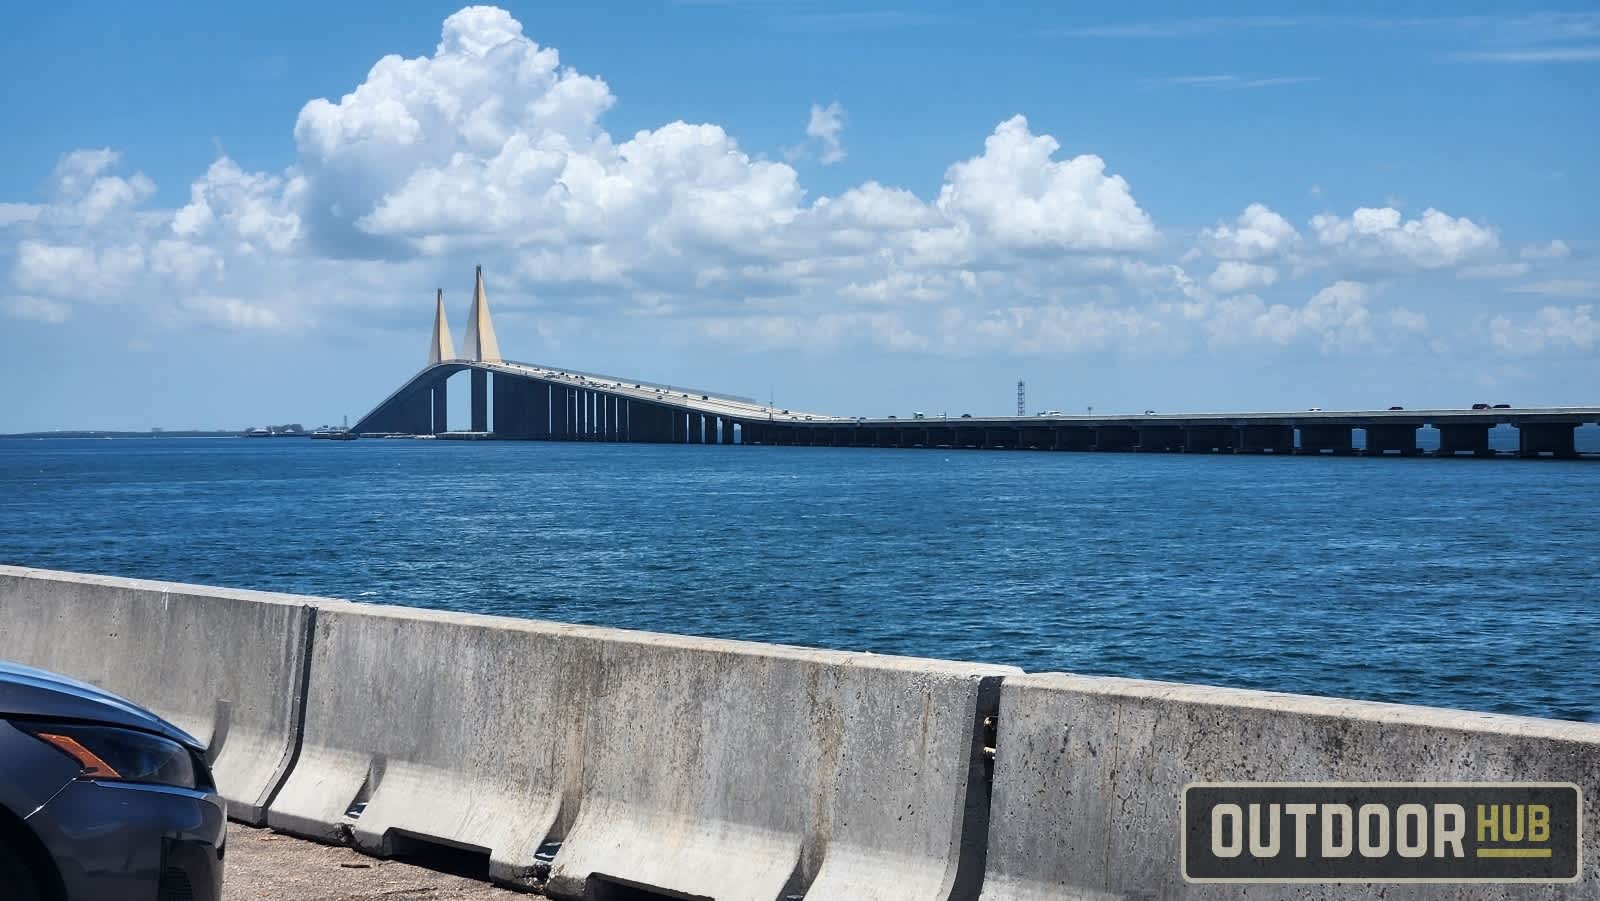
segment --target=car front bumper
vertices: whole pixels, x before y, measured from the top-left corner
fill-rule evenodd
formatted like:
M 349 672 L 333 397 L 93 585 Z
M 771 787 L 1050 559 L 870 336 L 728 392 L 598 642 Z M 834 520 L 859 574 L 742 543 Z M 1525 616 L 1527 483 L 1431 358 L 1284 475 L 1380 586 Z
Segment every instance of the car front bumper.
M 91 901 L 113 898 L 129 901 L 221 901 L 226 827 L 226 803 L 216 793 L 156 785 L 74 780 L 26 820 L 52 856 L 69 901 Z

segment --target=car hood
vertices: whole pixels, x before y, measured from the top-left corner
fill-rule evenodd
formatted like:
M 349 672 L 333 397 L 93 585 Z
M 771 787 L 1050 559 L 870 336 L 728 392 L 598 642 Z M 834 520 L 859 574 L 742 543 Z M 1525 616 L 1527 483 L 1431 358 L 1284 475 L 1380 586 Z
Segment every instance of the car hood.
M 152 732 L 197 750 L 204 750 L 204 745 L 185 731 L 135 703 L 99 688 L 53 672 L 0 660 L 0 718 L 19 717 L 92 722 Z

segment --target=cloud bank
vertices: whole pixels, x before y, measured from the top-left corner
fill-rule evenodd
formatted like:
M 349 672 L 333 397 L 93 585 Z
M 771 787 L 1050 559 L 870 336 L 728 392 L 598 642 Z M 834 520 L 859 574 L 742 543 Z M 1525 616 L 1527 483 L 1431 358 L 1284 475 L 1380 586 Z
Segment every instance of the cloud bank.
M 744 147 L 719 124 L 676 121 L 616 137 L 603 124 L 616 99 L 604 79 L 563 64 L 557 49 L 539 45 L 504 9 L 471 6 L 448 17 L 431 56 L 381 58 L 348 94 L 306 102 L 293 126 L 296 159 L 280 172 L 251 172 L 222 156 L 190 184 L 187 202 L 172 210 L 151 207 L 156 185 L 109 148 L 64 153 L 44 203 L 0 202 L 0 236 L 8 269 L 0 313 L 37 328 L 69 323 L 84 306 L 115 304 L 144 309 L 164 327 L 290 333 L 361 318 L 379 308 L 431 309 L 431 273 L 483 262 L 504 309 L 659 321 L 668 332 L 745 347 L 828 348 L 858 342 L 897 352 L 961 355 L 992 351 L 1017 354 L 1144 353 L 1244 344 L 1275 348 L 1299 344 L 1325 354 L 1384 351 L 1427 334 L 1430 318 L 1390 299 L 1390 280 L 1565 264 L 1571 250 L 1560 240 L 1511 252 L 1487 223 L 1430 208 L 1411 218 L 1394 206 L 1317 214 L 1298 226 L 1260 201 L 1199 230 L 1159 227 L 1109 161 L 1012 115 L 973 141 L 971 155 L 949 163 L 937 192 L 926 198 L 892 184 L 869 180 L 825 197 L 808 193 L 795 166 Z M 1556 325 L 1586 321 L 1588 307 L 1550 307 L 1532 317 L 1492 319 L 1490 345 L 1516 353 Z M 843 107 L 813 105 L 805 131 L 813 159 L 825 166 L 845 161 Z

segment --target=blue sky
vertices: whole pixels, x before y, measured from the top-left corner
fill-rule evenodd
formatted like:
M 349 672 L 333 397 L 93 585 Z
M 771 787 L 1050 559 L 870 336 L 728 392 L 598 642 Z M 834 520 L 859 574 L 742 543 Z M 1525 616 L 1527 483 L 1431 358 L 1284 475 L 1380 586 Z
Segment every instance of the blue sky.
M 8 139 L 0 172 L 0 358 L 17 391 L 0 406 L 0 430 L 237 426 L 264 421 L 333 422 L 362 413 L 424 362 L 434 287 L 443 287 L 460 331 L 474 263 L 484 264 L 503 351 L 513 358 L 753 394 L 807 409 L 876 415 L 920 409 L 1004 412 L 1021 377 L 1036 408 L 1118 410 L 1593 403 L 1600 398 L 1600 246 L 1596 227 L 1600 14 L 1582 5 L 1430 4 L 1209 4 L 1076 5 L 860 4 L 776 1 L 521 5 L 463 10 L 452 3 L 169 5 L 158 15 L 116 3 L 27 8 L 0 39 Z

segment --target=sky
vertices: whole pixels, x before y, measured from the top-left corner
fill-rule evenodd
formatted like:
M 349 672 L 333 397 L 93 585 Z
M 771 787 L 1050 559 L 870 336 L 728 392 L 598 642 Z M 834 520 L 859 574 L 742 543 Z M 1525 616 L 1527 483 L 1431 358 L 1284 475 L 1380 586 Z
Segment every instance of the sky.
M 19 7 L 1 37 L 0 372 L 13 387 L 0 402 L 0 431 L 240 427 L 356 419 L 424 365 L 437 287 L 462 333 L 476 264 L 482 265 L 502 351 L 510 359 L 716 390 L 839 415 L 1014 411 L 1016 381 L 1027 381 L 1029 410 L 1177 411 L 1600 404 L 1600 13 L 1587 4 L 1424 3 L 996 4 L 731 0 L 482 6 L 411 2 L 66 4 Z

